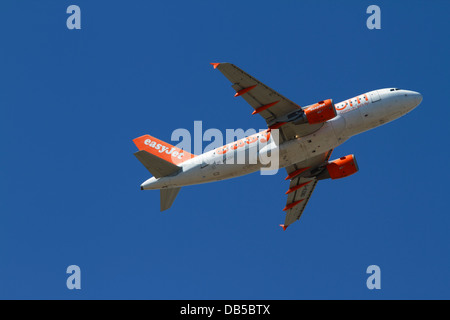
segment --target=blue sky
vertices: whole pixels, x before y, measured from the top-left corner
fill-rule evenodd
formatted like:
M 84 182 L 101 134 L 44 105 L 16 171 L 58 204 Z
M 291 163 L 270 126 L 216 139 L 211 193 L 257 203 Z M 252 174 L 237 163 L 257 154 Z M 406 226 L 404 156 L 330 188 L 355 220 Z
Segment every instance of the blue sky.
M 450 250 L 447 165 L 450 110 L 448 106 L 449 1 L 276 1 L 169 1 L 7 1 L 2 1 L 0 12 L 0 137 L 3 150 L 0 165 L 0 299 L 391 299 L 450 298 Z M 159 213 L 159 192 L 138 190 L 149 174 L 133 155 L 136 149 L 131 139 L 147 133 L 168 142 L 175 128 L 193 129 L 193 121 L 203 120 L 203 128 L 264 128 L 264 123 L 242 99 L 236 99 L 228 81 L 208 64 L 219 60 L 234 63 L 301 106 L 329 98 L 340 101 L 377 88 L 396 87 L 422 92 L 424 99 L 421 105 L 406 117 L 355 137 L 334 151 L 334 157 L 355 153 L 361 171 L 347 179 L 320 182 L 301 220 L 284 232 L 277 225 L 282 223 L 287 185 L 283 169 L 276 176 L 251 175 L 218 183 L 183 188 L 170 211 Z M 77 3 L 82 11 L 82 30 L 66 29 L 66 7 Z M 75 264 L 82 268 L 82 290 L 66 289 L 66 267 Z M 366 29 L 366 8 L 373 3 L 381 7 L 381 30 Z M 381 267 L 381 290 L 366 289 L 366 267 L 374 264 Z

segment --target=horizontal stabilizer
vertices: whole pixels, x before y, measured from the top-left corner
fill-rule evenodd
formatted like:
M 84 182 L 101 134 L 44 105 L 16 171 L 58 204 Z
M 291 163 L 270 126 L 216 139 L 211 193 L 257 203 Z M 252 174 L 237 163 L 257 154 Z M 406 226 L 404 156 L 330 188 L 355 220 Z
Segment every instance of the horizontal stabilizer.
M 150 153 L 144 150 L 141 150 L 133 154 L 136 156 L 136 157 L 146 168 L 155 178 L 158 178 L 166 176 L 171 175 L 181 170 L 180 167 L 157 156 Z
M 163 211 L 169 209 L 172 205 L 179 192 L 181 188 L 182 187 L 178 187 L 178 188 L 165 189 L 161 189 L 160 192 L 160 210 Z

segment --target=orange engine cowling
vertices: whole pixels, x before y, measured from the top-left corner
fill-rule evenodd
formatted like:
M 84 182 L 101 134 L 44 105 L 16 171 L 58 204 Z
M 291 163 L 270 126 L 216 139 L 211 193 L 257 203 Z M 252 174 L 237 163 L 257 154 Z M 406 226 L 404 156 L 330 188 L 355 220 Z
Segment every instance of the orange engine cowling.
M 322 101 L 312 105 L 304 109 L 307 120 L 309 124 L 315 124 L 322 123 L 329 120 L 334 118 L 337 114 L 334 103 L 331 98 L 326 100 Z
M 359 171 L 359 169 L 354 155 L 348 155 L 337 159 L 329 163 L 326 168 L 331 179 L 337 179 L 346 177 L 351 175 Z

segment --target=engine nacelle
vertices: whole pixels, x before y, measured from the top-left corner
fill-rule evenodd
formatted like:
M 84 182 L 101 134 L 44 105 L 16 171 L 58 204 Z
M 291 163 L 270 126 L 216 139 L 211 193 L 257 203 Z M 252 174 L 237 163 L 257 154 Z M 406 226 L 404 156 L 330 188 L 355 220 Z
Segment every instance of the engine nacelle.
M 332 179 L 337 179 L 346 177 L 351 175 L 359 171 L 359 169 L 354 155 L 349 155 L 339 158 L 329 163 L 326 167 L 327 176 L 328 176 Z
M 307 107 L 304 110 L 307 120 L 309 124 L 315 124 L 322 123 L 334 118 L 337 114 L 334 103 L 331 98 L 326 100 L 322 101 Z

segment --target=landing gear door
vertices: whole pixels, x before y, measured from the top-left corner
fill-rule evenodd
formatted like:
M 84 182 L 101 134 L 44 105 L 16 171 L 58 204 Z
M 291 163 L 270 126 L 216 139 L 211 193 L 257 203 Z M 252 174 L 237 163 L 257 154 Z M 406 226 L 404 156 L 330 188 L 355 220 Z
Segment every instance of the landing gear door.
M 381 99 L 379 94 L 378 91 L 372 91 L 371 93 L 370 91 L 371 102 L 375 102 L 380 100 Z

